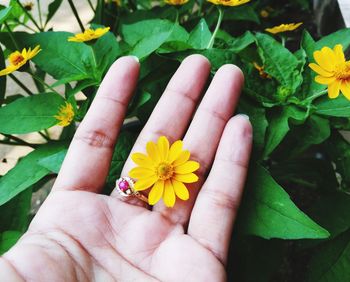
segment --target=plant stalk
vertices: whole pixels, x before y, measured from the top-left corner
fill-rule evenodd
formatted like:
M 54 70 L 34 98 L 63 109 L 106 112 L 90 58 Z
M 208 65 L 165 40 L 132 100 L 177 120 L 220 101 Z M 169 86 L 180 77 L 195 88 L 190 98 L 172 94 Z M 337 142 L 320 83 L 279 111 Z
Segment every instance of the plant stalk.
M 94 8 L 92 3 L 91 0 L 87 0 L 90 7 L 93 11 L 95 13 L 96 12 L 95 8 Z
M 216 35 L 220 27 L 221 23 L 223 19 L 224 13 L 223 9 L 220 7 L 218 7 L 219 15 L 217 23 L 214 31 L 210 40 L 206 49 L 209 49 L 213 47 Z
M 12 42 L 13 42 L 14 45 L 17 50 L 20 51 L 19 45 L 18 45 L 16 40 L 12 32 L 12 31 L 8 25 L 6 21 L 4 21 L 4 24 L 6 28 L 7 29 Z
M 9 74 L 9 77 L 15 81 L 13 82 L 16 82 L 28 95 L 32 96 L 35 94 L 30 90 L 18 79 L 12 74 Z
M 27 11 L 19 0 L 16 0 L 16 3 L 21 7 L 24 12 L 33 23 L 37 28 L 39 31 L 43 31 L 42 29 L 37 23 L 30 13 Z
M 43 29 L 44 31 L 42 17 L 41 7 L 40 0 L 37 0 L 38 13 L 39 17 L 39 23 L 42 31 Z
M 15 136 L 8 134 L 1 133 L 1 134 L 9 139 L 14 141 L 17 142 L 18 145 L 28 146 L 34 148 L 36 148 L 36 145 L 35 144 L 31 144 Z M 5 140 L 0 140 L 3 141 Z
M 79 25 L 82 32 L 86 31 L 85 30 L 84 26 L 81 20 L 74 4 L 72 0 L 68 0 L 70 6 L 77 21 Z

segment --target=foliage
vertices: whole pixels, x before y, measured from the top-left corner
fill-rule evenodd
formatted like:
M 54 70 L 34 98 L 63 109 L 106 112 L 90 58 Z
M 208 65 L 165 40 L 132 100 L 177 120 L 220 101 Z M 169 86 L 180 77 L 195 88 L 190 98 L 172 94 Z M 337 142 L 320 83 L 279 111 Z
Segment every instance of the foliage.
M 67 41 L 74 34 L 49 30 L 47 25 L 60 7 L 62 0 L 51 1 L 45 20 L 36 20 L 18 0 L 11 0 L 8 7 L 0 6 L 0 69 L 4 69 L 6 56 L 19 49 L 40 46 L 42 51 L 32 59 L 31 69 L 26 71 L 36 82 L 37 90 L 34 94 L 22 84 L 23 92 L 13 96 L 6 95 L 5 90 L 9 76 L 0 77 L 0 130 L 4 137 L 0 143 L 16 145 L 24 145 L 19 138 L 12 135 L 39 131 L 45 138 L 45 144 L 32 144 L 35 150 L 20 160 L 16 166 L 0 179 L 0 252 L 4 252 L 15 243 L 28 226 L 31 195 L 47 177 L 57 175 L 76 127 L 74 123 L 64 129 L 57 141 L 47 135 L 47 129 L 59 123 L 55 116 L 66 102 L 72 103 L 75 113 L 75 122 L 82 120 L 107 69 L 118 57 L 129 54 L 138 56 L 141 61 L 141 73 L 137 90 L 126 117 L 138 120 L 125 124 L 117 143 L 104 193 L 109 193 L 131 149 L 132 144 L 152 111 L 174 70 L 186 56 L 196 53 L 204 55 L 212 62 L 212 75 L 223 64 L 229 63 L 239 65 L 245 74 L 245 86 L 237 111 L 249 115 L 254 128 L 254 150 L 246 189 L 235 230 L 233 246 L 230 253 L 229 274 L 236 281 L 270 281 L 274 278 L 284 282 L 290 273 L 298 273 L 303 281 L 345 281 L 350 274 L 350 216 L 350 145 L 339 132 L 349 130 L 350 102 L 342 96 L 333 100 L 327 98 L 325 86 L 314 82 L 315 74 L 307 65 L 314 61 L 313 52 L 325 46 L 332 48 L 337 44 L 342 44 L 345 51 L 350 46 L 350 29 L 343 29 L 317 40 L 307 31 L 288 33 L 287 44 L 277 35 L 269 35 L 263 29 L 273 26 L 280 18 L 286 20 L 290 10 L 302 11 L 306 19 L 310 15 L 309 0 L 290 1 L 284 6 L 272 0 L 258 0 L 239 7 L 225 7 L 220 29 L 214 32 L 218 15 L 216 7 L 204 1 L 190 1 L 184 5 L 175 7 L 165 4 L 161 1 L 122 1 L 119 7 L 115 1 L 97 1 L 92 27 L 111 27 L 107 34 L 88 44 Z M 261 76 L 254 66 L 254 62 L 262 66 L 266 75 Z M 83 92 L 85 100 L 77 99 L 77 92 Z M 47 76 L 54 78 L 54 83 L 48 84 Z

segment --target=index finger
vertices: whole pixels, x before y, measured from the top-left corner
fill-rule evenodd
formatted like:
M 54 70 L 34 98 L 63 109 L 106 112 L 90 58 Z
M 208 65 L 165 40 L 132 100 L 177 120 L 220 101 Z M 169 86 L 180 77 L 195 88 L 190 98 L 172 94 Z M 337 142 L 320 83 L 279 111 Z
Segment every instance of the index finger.
M 106 75 L 90 108 L 78 129 L 71 143 L 67 154 L 53 189 L 66 190 L 84 190 L 93 192 L 97 192 L 103 187 L 109 168 L 115 144 L 119 131 L 124 119 L 128 104 L 132 96 L 137 82 L 139 71 L 139 61 L 132 56 L 127 56 L 119 59 L 113 64 Z

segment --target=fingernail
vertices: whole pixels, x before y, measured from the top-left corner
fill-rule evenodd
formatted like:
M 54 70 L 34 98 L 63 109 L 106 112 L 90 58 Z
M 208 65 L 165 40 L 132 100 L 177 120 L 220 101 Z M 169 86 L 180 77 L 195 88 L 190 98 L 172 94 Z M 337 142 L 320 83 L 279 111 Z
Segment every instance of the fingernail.
M 132 55 L 129 57 L 132 57 L 138 64 L 139 62 L 139 58 L 136 56 Z
M 250 120 L 249 116 L 245 114 L 237 114 L 237 116 L 239 116 L 247 120 Z

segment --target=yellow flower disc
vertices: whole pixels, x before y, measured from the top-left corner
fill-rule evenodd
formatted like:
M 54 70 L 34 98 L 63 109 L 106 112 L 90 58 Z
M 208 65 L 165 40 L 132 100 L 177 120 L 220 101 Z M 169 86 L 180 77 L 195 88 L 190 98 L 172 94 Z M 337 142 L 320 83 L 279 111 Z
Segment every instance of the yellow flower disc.
M 38 54 L 41 50 L 39 45 L 38 45 L 32 50 L 30 47 L 28 50 L 25 48 L 20 52 L 21 51 L 16 51 L 10 54 L 8 58 L 9 62 L 9 65 L 4 69 L 0 71 L 0 76 L 6 75 L 11 73 L 19 69 L 23 66 L 31 59 Z
M 270 28 L 264 29 L 268 32 L 274 34 L 290 31 L 292 31 L 296 29 L 303 24 L 301 21 L 300 23 L 282 24 L 278 26 L 272 27 L 274 28 Z
M 181 140 L 176 141 L 170 146 L 168 139 L 164 136 L 160 136 L 156 144 L 151 141 L 147 143 L 146 148 L 147 154 L 139 153 L 132 154 L 131 158 L 138 166 L 129 171 L 129 176 L 137 180 L 134 187 L 136 191 L 151 189 L 148 199 L 150 205 L 154 205 L 162 198 L 166 207 L 174 207 L 176 200 L 176 196 L 182 200 L 187 200 L 189 197 L 189 193 L 185 183 L 193 183 L 198 181 L 198 176 L 194 172 L 199 169 L 200 166 L 198 162 L 190 161 L 190 155 L 189 151 L 183 149 L 183 144 Z
M 321 50 L 315 51 L 313 55 L 316 63 L 310 63 L 308 66 L 318 74 L 315 78 L 315 81 L 319 83 L 319 84 L 328 85 L 328 96 L 333 99 L 339 96 L 339 93 L 342 92 L 345 97 L 350 100 L 350 61 L 346 61 L 342 45 L 338 44 L 332 49 L 328 47 L 323 47 Z

